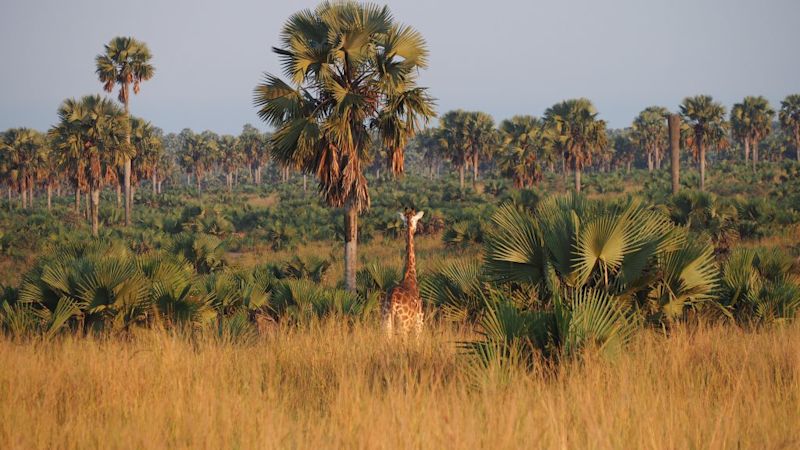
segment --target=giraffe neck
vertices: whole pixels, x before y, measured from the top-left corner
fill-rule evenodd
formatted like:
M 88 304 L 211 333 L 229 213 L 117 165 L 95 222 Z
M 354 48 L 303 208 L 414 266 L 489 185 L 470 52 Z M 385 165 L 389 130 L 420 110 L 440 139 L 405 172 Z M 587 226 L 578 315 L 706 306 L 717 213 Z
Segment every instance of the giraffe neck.
M 417 281 L 416 270 L 415 252 L 414 245 L 414 237 L 410 226 L 407 230 L 406 239 L 406 264 L 403 282 L 412 282 L 415 286 Z

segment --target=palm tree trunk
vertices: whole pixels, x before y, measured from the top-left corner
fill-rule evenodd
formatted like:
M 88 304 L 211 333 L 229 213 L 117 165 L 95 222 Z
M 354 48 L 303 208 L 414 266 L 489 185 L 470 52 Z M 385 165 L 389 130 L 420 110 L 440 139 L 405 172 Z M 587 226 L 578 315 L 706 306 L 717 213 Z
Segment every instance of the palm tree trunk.
M 27 209 L 27 188 L 23 185 L 21 189 L 21 201 L 22 209 Z
M 797 128 L 794 133 L 795 137 L 796 155 L 796 160 L 800 162 L 800 128 Z
M 676 114 L 671 114 L 668 119 L 669 145 L 670 145 L 671 167 L 672 189 L 673 195 L 677 195 L 680 187 L 680 134 L 680 116 Z
M 465 165 L 462 164 L 459 169 L 459 173 L 460 189 L 463 194 L 465 187 L 464 175 L 465 177 Z
M 34 186 L 33 182 L 29 182 L 29 205 L 32 210 L 34 207 Z
M 117 182 L 115 187 L 116 191 L 116 204 L 118 209 L 122 207 L 122 190 L 121 185 Z
M 85 196 L 85 204 L 86 206 L 84 212 L 84 217 L 87 221 L 91 219 L 91 208 L 90 193 L 86 191 Z
M 200 195 L 201 191 L 201 178 L 199 174 L 195 174 L 196 181 L 196 185 L 198 196 Z
M 753 158 L 752 157 L 753 163 L 753 169 L 755 172 L 758 162 L 759 158 L 758 151 L 758 141 L 754 139 L 753 142 L 752 154 Z
M 81 205 L 81 192 L 79 186 L 78 188 L 76 183 L 75 194 L 75 210 L 78 215 L 80 213 Z
M 154 197 L 157 193 L 157 173 L 155 169 L 152 172 L 151 178 L 152 188 L 152 193 Z
M 92 234 L 94 237 L 98 237 L 99 229 L 99 211 L 100 189 L 96 187 L 92 189 L 91 196 L 91 222 Z
M 750 143 L 749 139 L 745 138 L 744 140 L 745 160 L 745 164 L 746 166 L 749 161 L 750 151 Z
M 700 191 L 705 191 L 705 176 L 706 160 L 705 155 L 706 151 L 705 146 L 702 142 L 700 145 Z
M 580 165 L 576 162 L 575 167 L 575 190 L 577 194 L 581 194 L 581 169 Z
M 648 151 L 647 155 L 647 159 L 648 171 L 651 172 L 653 171 L 653 158 L 652 153 Z
M 479 172 L 479 155 L 476 149 L 472 153 L 473 176 L 473 188 L 477 188 L 477 183 Z
M 52 210 L 52 185 L 49 181 L 47 184 L 47 209 L 48 211 Z
M 7 188 L 8 206 L 10 212 L 12 209 L 12 190 L 10 186 L 8 186 Z
M 126 156 L 124 162 L 124 182 L 125 204 L 125 225 L 126 227 L 130 226 L 131 222 L 132 195 L 131 190 L 131 175 L 132 163 L 130 158 Z M 126 91 L 124 105 L 125 116 L 130 126 L 130 117 L 128 99 L 129 98 L 127 94 L 129 87 L 127 83 L 121 87 Z M 131 143 L 130 128 L 129 126 L 126 135 L 126 144 L 130 147 Z
M 345 208 L 344 220 L 345 248 L 344 262 L 345 266 L 344 274 L 345 278 L 345 287 L 349 292 L 356 292 L 357 235 L 358 219 L 357 210 L 349 201 Z

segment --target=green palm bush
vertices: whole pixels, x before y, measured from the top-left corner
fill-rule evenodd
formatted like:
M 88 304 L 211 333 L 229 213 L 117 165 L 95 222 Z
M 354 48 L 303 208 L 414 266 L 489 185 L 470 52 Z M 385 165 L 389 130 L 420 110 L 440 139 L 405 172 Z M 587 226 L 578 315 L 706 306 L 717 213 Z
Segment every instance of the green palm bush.
M 484 269 L 487 279 L 499 286 L 526 287 L 536 292 L 535 301 L 524 305 L 501 294 L 506 300 L 488 302 L 489 308 L 482 321 L 485 329 L 499 328 L 508 335 L 497 315 L 514 317 L 514 333 L 530 347 L 544 354 L 570 354 L 589 344 L 606 352 L 617 352 L 641 318 L 660 323 L 678 320 L 691 310 L 701 310 L 713 299 L 718 283 L 718 272 L 711 243 L 700 239 L 689 239 L 687 230 L 674 224 L 666 215 L 635 200 L 629 200 L 619 204 L 591 201 L 582 196 L 570 194 L 543 200 L 533 212 L 508 203 L 494 214 L 486 236 Z M 480 355 L 497 346 L 497 333 L 488 331 L 478 350 L 470 343 L 473 353 Z M 523 326 L 518 321 L 531 322 Z
M 729 315 L 738 321 L 744 323 L 763 323 L 780 322 L 795 318 L 800 307 L 800 283 L 793 273 L 794 260 L 780 250 L 760 248 L 756 249 L 740 248 L 733 251 L 722 267 L 722 277 L 720 301 Z

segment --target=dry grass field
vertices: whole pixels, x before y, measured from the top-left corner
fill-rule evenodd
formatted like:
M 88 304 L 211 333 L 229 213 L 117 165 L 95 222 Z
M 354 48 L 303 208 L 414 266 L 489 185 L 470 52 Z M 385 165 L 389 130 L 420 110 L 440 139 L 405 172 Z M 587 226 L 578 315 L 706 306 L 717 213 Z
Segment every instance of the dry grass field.
M 360 325 L 351 328 L 329 321 L 307 329 L 277 329 L 248 343 L 228 344 L 203 336 L 192 339 L 148 330 L 126 339 L 64 338 L 54 341 L 16 342 L 0 337 L 0 449 L 57 448 L 428 448 L 432 449 L 509 448 L 755 448 L 800 448 L 800 327 L 795 325 L 745 332 L 731 327 L 677 329 L 668 336 L 649 331 L 637 336 L 630 350 L 611 362 L 588 353 L 553 370 L 499 377 L 485 372 L 475 377 L 453 343 L 467 335 L 442 326 L 429 330 L 420 345 L 390 345 L 382 339 L 376 326 Z

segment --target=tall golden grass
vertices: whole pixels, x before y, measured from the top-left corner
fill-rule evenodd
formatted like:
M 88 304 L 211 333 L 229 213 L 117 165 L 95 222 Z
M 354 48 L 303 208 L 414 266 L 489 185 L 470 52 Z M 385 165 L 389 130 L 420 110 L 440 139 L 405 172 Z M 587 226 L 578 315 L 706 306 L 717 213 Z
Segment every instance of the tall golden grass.
M 611 361 L 589 355 L 540 373 L 513 373 L 511 378 L 471 375 L 453 343 L 466 336 L 442 325 L 431 329 L 419 345 L 384 342 L 376 326 L 359 325 L 352 328 L 330 322 L 303 329 L 277 329 L 247 344 L 224 344 L 210 337 L 190 338 L 146 330 L 131 337 L 106 339 L 67 337 L 55 341 L 16 342 L 0 337 L 0 449 L 55 448 L 427 448 L 435 449 L 508 448 L 800 448 L 800 326 L 794 325 L 753 332 L 724 327 L 674 330 L 668 337 L 652 331 L 639 334 L 628 351 Z

